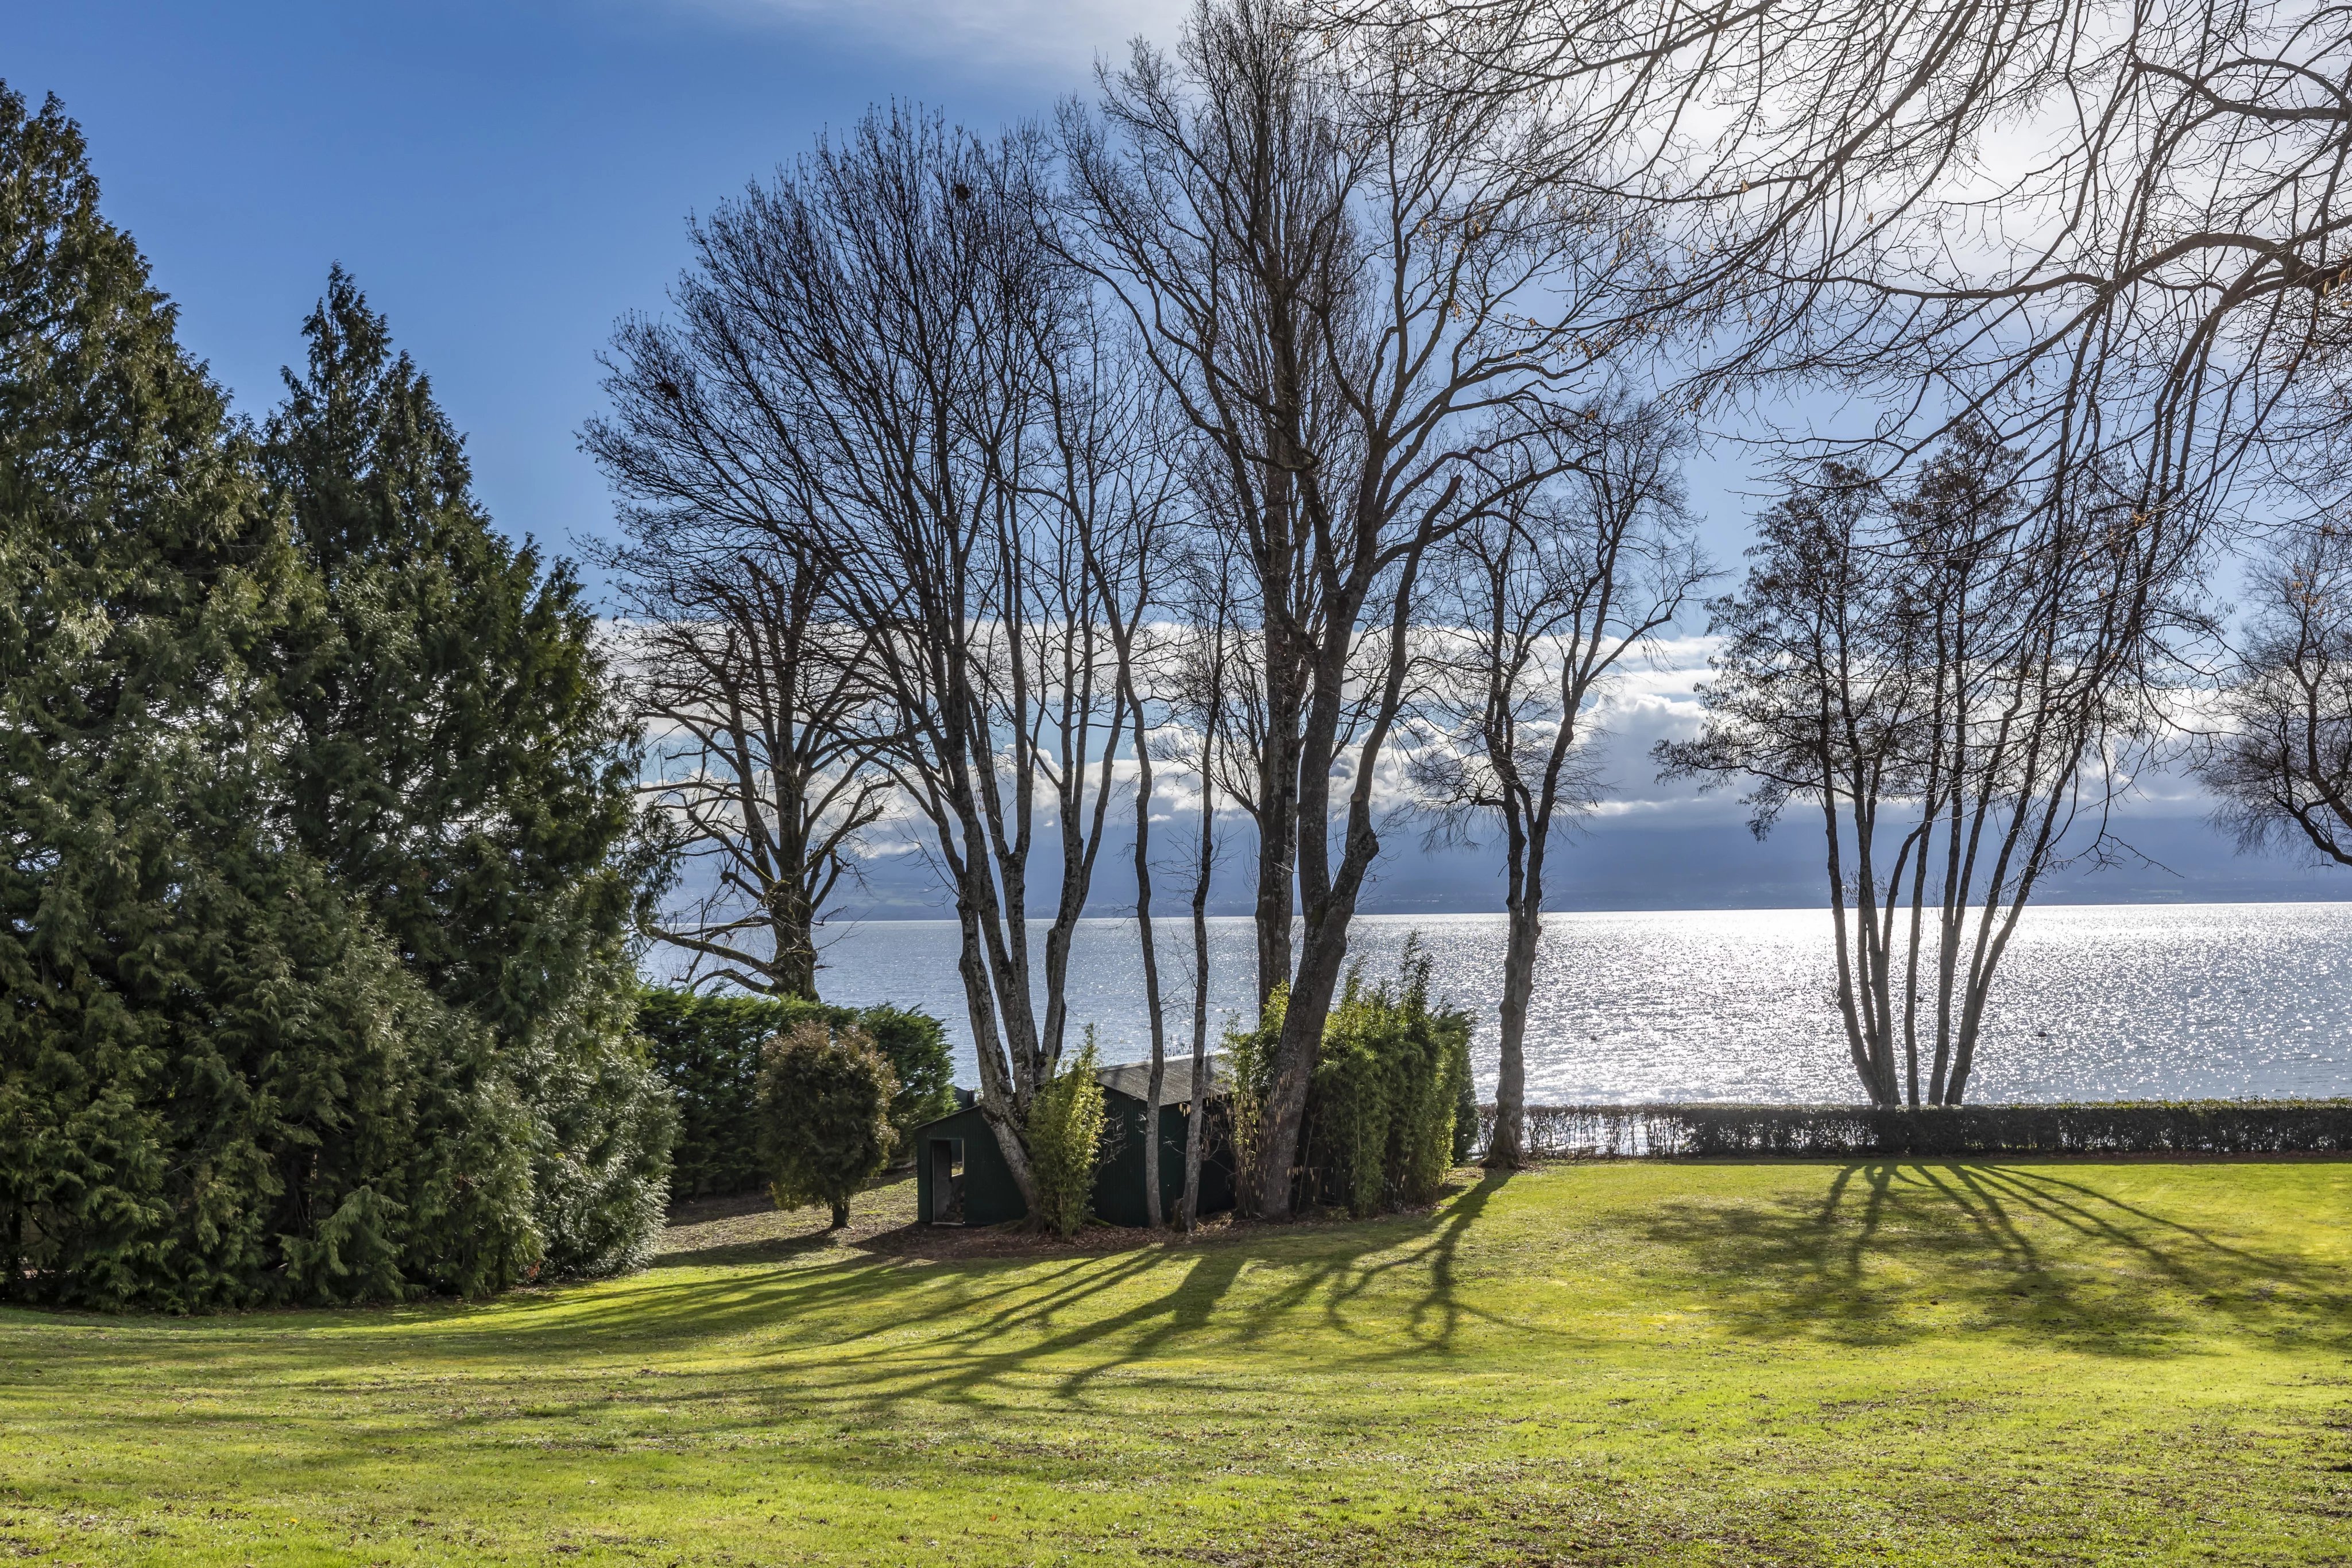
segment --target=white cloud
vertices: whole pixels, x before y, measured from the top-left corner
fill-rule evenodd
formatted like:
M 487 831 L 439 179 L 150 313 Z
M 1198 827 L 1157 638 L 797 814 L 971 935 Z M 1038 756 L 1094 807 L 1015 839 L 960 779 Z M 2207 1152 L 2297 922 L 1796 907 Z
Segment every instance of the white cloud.
M 834 36 L 913 57 L 984 66 L 1024 65 L 1059 68 L 1076 78 L 1098 57 L 1123 60 L 1131 39 L 1139 34 L 1161 44 L 1172 43 L 1190 0 L 671 0 L 674 4 L 742 22 L 780 25 Z

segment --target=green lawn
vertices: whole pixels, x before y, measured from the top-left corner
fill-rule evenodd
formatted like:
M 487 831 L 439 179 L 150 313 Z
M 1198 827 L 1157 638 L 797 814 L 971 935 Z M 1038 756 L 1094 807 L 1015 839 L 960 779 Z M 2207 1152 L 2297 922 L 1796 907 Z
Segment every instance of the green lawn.
M 2281 1164 L 1622 1164 L 1560 1167 L 1462 1188 L 1433 1215 L 1220 1234 L 1187 1247 L 941 1259 L 902 1232 L 904 1186 L 870 1194 L 848 1243 L 807 1237 L 808 1217 L 761 1216 L 677 1228 L 661 1266 L 629 1279 L 473 1305 L 162 1322 L 0 1312 L 0 1554 L 80 1563 L 2352 1563 L 2352 1163 Z

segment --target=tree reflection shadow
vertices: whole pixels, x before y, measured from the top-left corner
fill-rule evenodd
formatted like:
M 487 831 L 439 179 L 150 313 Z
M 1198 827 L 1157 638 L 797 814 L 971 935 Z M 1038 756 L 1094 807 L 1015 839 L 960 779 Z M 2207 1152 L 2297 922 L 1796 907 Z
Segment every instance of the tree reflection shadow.
M 1957 1326 L 2017 1334 L 2118 1355 L 2168 1354 L 2206 1333 L 2313 1333 L 2352 1344 L 2352 1301 L 2340 1270 L 2314 1268 L 2294 1256 L 2252 1250 L 2104 1190 L 2097 1175 L 1998 1163 L 1873 1161 L 1838 1167 L 1819 1197 L 1729 1203 L 1679 1199 L 1658 1207 L 1644 1226 L 1648 1240 L 1672 1249 L 1742 1333 L 1763 1336 L 1825 1335 L 1867 1343 L 1900 1343 L 1948 1334 Z

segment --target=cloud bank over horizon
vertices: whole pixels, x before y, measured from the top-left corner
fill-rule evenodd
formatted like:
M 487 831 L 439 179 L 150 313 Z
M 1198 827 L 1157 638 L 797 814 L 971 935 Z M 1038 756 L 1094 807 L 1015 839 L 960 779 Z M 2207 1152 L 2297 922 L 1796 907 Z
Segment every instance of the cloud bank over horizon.
M 967 68 L 1045 65 L 1085 71 L 1098 58 L 1124 60 L 1131 40 L 1139 35 L 1163 44 L 1172 41 L 1190 0 L 665 0 L 671 6 L 744 26 L 784 26 L 798 30 L 823 31 L 919 58 L 955 60 Z
M 1594 810 L 1560 829 L 1551 860 L 1546 907 L 1561 911 L 1816 908 L 1827 895 L 1818 814 L 1794 810 L 1760 841 L 1751 831 L 1738 783 L 1704 790 L 1689 779 L 1660 781 L 1649 753 L 1658 740 L 1689 737 L 1702 721 L 1697 687 L 1706 677 L 1710 638 L 1687 634 L 1661 643 L 1654 661 L 1633 664 L 1589 718 L 1601 732 L 1593 747 L 1602 796 Z M 2212 803 L 2192 779 L 2168 771 L 2137 779 L 2116 814 L 2115 857 L 2097 866 L 2084 862 L 2060 868 L 2036 895 L 2049 904 L 2294 902 L 2352 899 L 2352 873 L 2274 853 L 2243 854 L 2208 821 Z M 1500 911 L 1500 850 L 1475 827 L 1465 837 L 1409 811 L 1401 776 L 1381 783 L 1383 849 L 1360 908 L 1366 915 L 1437 916 Z M 832 925 L 952 916 L 952 904 L 924 850 L 919 824 L 904 818 L 872 836 L 859 882 L 838 900 Z M 1155 908 L 1172 916 L 1187 908 L 1198 807 L 1197 784 L 1163 765 L 1156 783 L 1154 813 Z M 1131 815 L 1114 807 L 1113 830 L 1100 853 L 1087 908 L 1090 916 L 1118 918 L 1133 911 Z M 1229 808 L 1222 821 L 1223 854 L 1210 904 L 1216 915 L 1246 915 L 1255 841 L 1245 819 Z M 1051 877 L 1051 810 L 1040 810 L 1038 867 Z

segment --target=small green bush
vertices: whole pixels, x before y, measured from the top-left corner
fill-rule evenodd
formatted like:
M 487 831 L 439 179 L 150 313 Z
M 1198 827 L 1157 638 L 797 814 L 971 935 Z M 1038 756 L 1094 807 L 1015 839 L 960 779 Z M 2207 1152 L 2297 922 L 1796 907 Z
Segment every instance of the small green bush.
M 672 1195 L 679 1198 L 754 1192 L 768 1182 L 761 1151 L 757 1092 L 763 1042 L 811 1018 L 835 1029 L 857 1027 L 889 1062 L 898 1086 L 890 1104 L 894 1159 L 905 1157 L 912 1127 L 954 1109 L 951 1066 L 941 1022 L 927 1014 L 885 1005 L 858 1009 L 796 999 L 703 995 L 650 986 L 640 993 L 635 1029 L 650 1043 L 653 1065 L 676 1095 L 680 1124 L 673 1156 Z
M 1227 1029 L 1222 1043 L 1231 1083 L 1231 1135 L 1236 1180 L 1235 1188 L 1236 1212 L 1244 1216 L 1255 1214 L 1258 1186 L 1251 1175 L 1257 1167 L 1262 1144 L 1265 1104 L 1271 1087 L 1273 1061 L 1286 1013 L 1287 987 L 1278 985 L 1267 998 L 1255 1029 L 1244 1031 Z
M 1087 1218 L 1106 1117 L 1105 1096 L 1098 1079 L 1097 1049 L 1091 1032 L 1080 1052 L 1033 1101 L 1028 1124 L 1028 1143 L 1040 1221 L 1064 1237 L 1075 1235 Z
M 863 1183 L 883 1167 L 894 1144 L 887 1108 L 898 1085 L 889 1067 L 869 1037 L 855 1026 L 835 1029 L 820 1019 L 806 1018 L 764 1044 L 758 1094 L 762 1145 L 775 1202 L 785 1209 L 820 1201 L 829 1206 L 834 1228 L 847 1224 L 850 1197 Z
M 1397 1010 L 1384 992 L 1365 993 L 1353 974 L 1328 1024 L 1308 1093 L 1314 1130 L 1311 1158 L 1322 1167 L 1324 1195 L 1360 1217 L 1378 1212 L 1387 1188 L 1394 1060 L 1401 1043 Z

